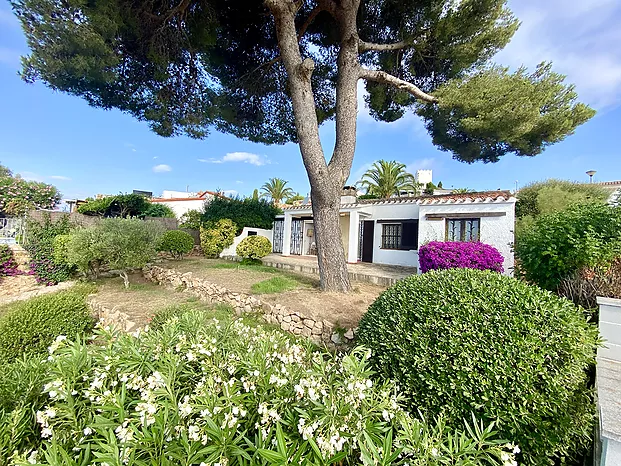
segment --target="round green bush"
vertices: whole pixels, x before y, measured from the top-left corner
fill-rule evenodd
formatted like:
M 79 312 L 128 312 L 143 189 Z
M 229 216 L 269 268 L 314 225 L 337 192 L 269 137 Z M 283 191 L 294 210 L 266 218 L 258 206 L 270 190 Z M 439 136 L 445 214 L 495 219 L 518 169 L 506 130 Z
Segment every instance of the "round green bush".
M 68 264 L 68 246 L 71 240 L 71 234 L 63 234 L 55 237 L 53 241 L 53 257 L 54 261 L 58 264 Z
M 84 334 L 92 329 L 94 322 L 86 303 L 86 295 L 93 290 L 89 286 L 75 286 L 74 289 L 40 296 L 24 301 L 13 303 L 3 309 L 4 314 L 0 320 L 0 364 L 4 364 L 28 354 L 47 354 L 47 349 L 59 335 L 72 339 Z
M 245 259 L 255 260 L 266 256 L 272 252 L 272 245 L 269 239 L 262 236 L 256 235 L 254 236 L 249 236 L 243 239 L 238 245 L 236 249 L 237 255 Z
M 208 222 L 204 225 L 200 227 L 200 238 L 201 248 L 206 257 L 217 258 L 224 249 L 232 245 L 237 231 L 237 226 L 231 219 L 222 219 L 214 222 Z
M 157 248 L 158 251 L 167 252 L 177 259 L 181 259 L 183 255 L 191 252 L 194 246 L 194 238 L 189 234 L 180 230 L 169 230 L 162 234 Z
M 513 278 L 489 271 L 466 269 L 449 269 L 408 277 L 381 294 L 362 319 L 358 334 L 361 342 L 372 350 L 373 365 L 379 375 L 397 382 L 407 399 L 412 412 L 419 410 L 428 416 L 442 415 L 449 425 L 457 426 L 473 415 L 485 421 L 496 421 L 501 437 L 518 444 L 522 451 L 520 464 L 543 465 L 562 458 L 579 457 L 588 447 L 593 427 L 594 409 L 586 371 L 593 365 L 598 339 L 596 327 L 586 322 L 580 309 L 567 300 Z

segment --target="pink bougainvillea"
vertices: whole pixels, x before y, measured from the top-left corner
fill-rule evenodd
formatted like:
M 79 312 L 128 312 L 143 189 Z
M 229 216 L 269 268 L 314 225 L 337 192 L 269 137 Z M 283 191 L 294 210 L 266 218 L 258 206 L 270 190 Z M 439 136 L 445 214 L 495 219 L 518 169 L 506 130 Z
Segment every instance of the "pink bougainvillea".
M 18 268 L 18 264 L 15 259 L 12 251 L 8 246 L 4 244 L 0 244 L 0 278 L 4 276 L 13 276 L 21 274 Z
M 420 247 L 419 252 L 419 262 L 420 270 L 424 273 L 431 270 L 458 268 L 469 268 L 483 270 L 490 270 L 502 273 L 504 269 L 502 266 L 504 259 L 497 249 L 487 244 L 479 242 L 431 242 Z

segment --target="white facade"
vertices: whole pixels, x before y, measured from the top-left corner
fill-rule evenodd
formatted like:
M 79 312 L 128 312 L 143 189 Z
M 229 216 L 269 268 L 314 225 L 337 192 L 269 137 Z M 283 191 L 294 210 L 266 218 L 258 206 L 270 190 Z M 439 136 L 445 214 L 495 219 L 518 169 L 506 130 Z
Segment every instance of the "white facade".
M 432 170 L 428 169 L 426 170 L 417 170 L 415 174 L 415 180 L 419 183 L 425 186 L 429 183 L 432 183 L 433 178 L 432 174 Z
M 255 235 L 259 236 L 263 236 L 267 238 L 272 242 L 272 230 L 268 230 L 259 228 L 244 227 L 241 234 L 233 239 L 235 240 L 232 245 L 224 249 L 220 255 L 222 257 L 236 256 L 236 249 L 240 242 L 246 237 Z
M 342 204 L 340 215 L 341 236 L 347 261 L 353 263 L 360 261 L 382 264 L 407 266 L 419 268 L 418 257 L 418 247 L 430 241 L 445 241 L 448 235 L 447 228 L 455 223 L 468 222 L 478 224 L 478 240 L 494 247 L 503 255 L 505 273 L 512 274 L 514 265 L 513 246 L 514 239 L 515 205 L 516 200 L 508 191 L 493 191 L 495 192 L 456 194 L 363 201 L 350 204 Z M 304 221 L 304 232 L 312 225 L 312 210 L 310 205 L 285 208 L 284 215 L 282 249 L 278 251 L 285 255 L 297 254 L 308 255 L 308 249 L 297 247 L 296 251 L 292 251 L 298 240 L 292 239 L 292 222 Z M 409 225 L 411 238 L 416 244 L 395 248 L 382 247 L 384 230 L 391 230 L 385 225 L 397 225 L 403 242 L 405 224 Z M 364 231 L 369 232 L 372 227 L 373 233 L 372 245 L 364 236 Z M 362 251 L 364 247 L 366 251 L 366 257 Z M 415 231 L 419 236 L 414 239 Z
M 219 194 L 209 191 L 204 191 L 196 193 L 189 192 L 164 190 L 160 198 L 154 198 L 149 202 L 162 204 L 171 208 L 178 219 L 184 214 L 190 210 L 195 210 L 202 211 L 206 202 L 210 202 L 213 198 Z

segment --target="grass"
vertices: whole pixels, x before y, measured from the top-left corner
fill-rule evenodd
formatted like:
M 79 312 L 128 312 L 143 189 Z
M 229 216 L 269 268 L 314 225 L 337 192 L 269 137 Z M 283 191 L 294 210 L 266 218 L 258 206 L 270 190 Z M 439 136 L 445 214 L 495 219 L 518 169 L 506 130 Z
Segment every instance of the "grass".
M 256 294 L 267 294 L 280 293 L 298 288 L 303 284 L 298 280 L 285 276 L 275 276 L 275 277 L 255 283 L 251 287 L 251 291 Z

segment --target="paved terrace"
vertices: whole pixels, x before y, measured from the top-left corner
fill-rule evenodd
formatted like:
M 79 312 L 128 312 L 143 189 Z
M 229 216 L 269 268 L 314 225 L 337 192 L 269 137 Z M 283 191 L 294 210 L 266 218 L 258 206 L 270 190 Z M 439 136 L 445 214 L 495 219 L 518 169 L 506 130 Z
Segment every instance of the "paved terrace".
M 347 264 L 349 274 L 351 281 L 359 281 L 366 282 L 388 287 L 392 285 L 399 280 L 413 274 L 417 273 L 416 267 L 410 267 L 365 263 L 358 263 L 356 264 Z M 262 259 L 263 264 L 272 267 L 299 272 L 318 275 L 319 271 L 316 257 L 310 256 L 284 256 L 277 254 L 270 254 Z

